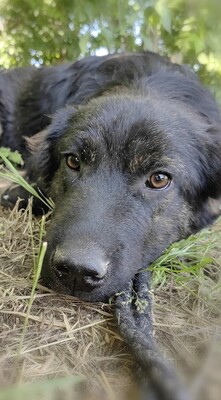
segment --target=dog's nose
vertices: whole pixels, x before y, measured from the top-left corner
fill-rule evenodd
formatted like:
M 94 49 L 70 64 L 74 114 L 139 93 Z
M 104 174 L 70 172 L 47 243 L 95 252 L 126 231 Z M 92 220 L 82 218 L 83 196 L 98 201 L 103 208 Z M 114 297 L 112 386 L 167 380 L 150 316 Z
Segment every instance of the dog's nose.
M 108 267 L 108 263 L 105 259 L 102 251 L 98 249 L 91 250 L 71 249 L 67 250 L 67 248 L 58 247 L 55 252 L 52 263 L 53 268 L 58 278 L 62 280 L 72 280 L 79 277 L 84 278 L 85 282 L 92 284 L 102 279 L 106 275 Z

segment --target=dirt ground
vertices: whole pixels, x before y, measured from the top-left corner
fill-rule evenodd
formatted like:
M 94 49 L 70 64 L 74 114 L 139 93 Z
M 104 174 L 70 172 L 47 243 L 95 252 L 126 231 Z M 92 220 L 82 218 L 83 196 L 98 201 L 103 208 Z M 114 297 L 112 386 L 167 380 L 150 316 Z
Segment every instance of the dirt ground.
M 30 307 L 30 298 L 33 279 L 33 255 L 37 252 L 39 245 L 40 220 L 33 217 L 30 211 L 21 212 L 16 210 L 8 211 L 0 209 L 0 381 L 0 399 L 2 390 L 15 384 L 33 383 L 54 378 L 69 377 L 80 374 L 85 376 L 90 395 L 94 395 L 96 399 L 129 399 L 134 387 L 133 375 L 136 368 L 127 348 L 119 336 L 112 318 L 111 306 L 100 304 L 84 303 L 72 297 L 60 295 L 38 285 L 31 308 Z M 194 278 L 179 285 L 172 275 L 164 286 L 156 288 L 154 292 L 154 325 L 156 338 L 163 353 L 181 373 L 198 400 L 221 400 L 221 302 L 221 258 L 217 249 L 214 255 L 216 262 L 208 268 L 207 273 L 201 276 L 198 281 Z M 64 398 L 72 398 L 73 391 L 66 385 Z M 27 398 L 35 399 L 35 386 L 31 386 Z M 221 224 L 213 229 L 220 229 Z M 41 399 L 48 398 L 42 395 Z

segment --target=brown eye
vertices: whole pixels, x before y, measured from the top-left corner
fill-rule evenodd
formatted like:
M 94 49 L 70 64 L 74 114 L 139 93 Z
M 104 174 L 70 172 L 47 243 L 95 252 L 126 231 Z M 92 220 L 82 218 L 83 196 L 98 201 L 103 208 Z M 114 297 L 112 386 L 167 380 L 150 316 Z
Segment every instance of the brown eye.
M 74 155 L 68 155 L 66 158 L 66 163 L 68 167 L 76 171 L 80 171 L 80 161 L 78 157 Z
M 164 189 L 168 187 L 171 181 L 171 179 L 168 175 L 161 173 L 155 173 L 154 174 L 153 173 L 145 184 L 151 188 L 156 189 Z

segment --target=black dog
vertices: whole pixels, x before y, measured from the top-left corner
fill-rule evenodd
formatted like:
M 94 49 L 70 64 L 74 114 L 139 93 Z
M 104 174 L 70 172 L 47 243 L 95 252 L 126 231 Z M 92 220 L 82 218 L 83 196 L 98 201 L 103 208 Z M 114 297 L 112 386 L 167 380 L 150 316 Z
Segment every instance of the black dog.
M 69 109 L 58 114 L 52 126 L 46 142 L 41 149 L 36 163 L 45 182 L 44 190 L 55 200 L 55 213 L 47 236 L 48 248 L 43 269 L 43 278 L 47 284 L 86 300 L 105 300 L 122 289 L 138 270 L 148 265 L 160 255 L 168 245 L 195 232 L 211 221 L 215 216 L 210 202 L 220 195 L 221 169 L 220 146 L 220 127 L 210 115 L 212 105 L 210 96 L 196 83 L 180 75 L 160 73 L 136 83 L 134 87 L 117 89 L 91 101 L 85 106 L 77 110 Z
M 46 138 L 27 164 L 29 178 L 39 186 L 41 191 L 54 200 L 55 210 L 47 236 L 48 246 L 42 273 L 43 281 L 49 286 L 89 301 L 105 301 L 117 292 L 121 291 L 138 270 L 147 266 L 160 255 L 168 245 L 197 231 L 211 222 L 218 214 L 218 201 L 221 191 L 221 140 L 220 115 L 216 104 L 210 93 L 202 87 L 193 74 L 184 67 L 179 67 L 152 53 L 89 58 L 72 65 L 39 70 L 29 79 L 17 100 L 15 133 L 15 141 L 21 150 L 24 145 L 21 130 L 26 137 L 39 131 L 49 123 L 49 117 L 45 118 L 45 114 L 52 113 L 62 105 L 72 103 L 88 103 L 80 106 L 63 108 L 53 119 Z M 13 191 L 3 196 L 3 204 L 10 204 Z M 4 139 L 7 145 L 7 134 Z
M 42 272 L 43 283 L 53 288 L 89 301 L 105 301 L 117 292 L 124 291 L 117 299 L 115 308 L 121 331 L 141 365 L 143 373 L 148 373 L 158 390 L 160 400 L 183 399 L 178 388 L 171 391 L 171 372 L 161 361 L 153 343 L 150 306 L 141 317 L 134 309 L 134 303 L 129 299 L 134 290 L 126 287 L 137 272 L 147 266 L 160 255 L 168 245 L 197 231 L 213 221 L 219 215 L 219 198 L 221 194 L 221 120 L 218 108 L 212 96 L 186 67 L 176 65 L 153 53 L 141 53 L 89 58 L 70 65 L 29 71 L 27 79 L 23 78 L 22 89 L 18 91 L 15 81 L 11 80 L 11 93 L 15 92 L 11 109 L 2 107 L 1 121 L 5 121 L 5 114 L 11 120 L 10 129 L 3 123 L 3 144 L 18 148 L 26 156 L 27 177 L 40 191 L 54 200 L 55 208 L 47 236 L 48 246 Z M 28 193 L 16 188 L 3 195 L 2 202 L 5 206 L 14 204 L 18 196 L 24 198 L 23 207 L 27 201 Z M 149 301 L 148 282 L 145 290 L 142 273 L 135 280 L 135 289 Z M 29 158 L 24 136 L 28 137 L 28 147 L 35 151 Z M 44 207 L 36 202 L 35 211 Z M 61 108 L 51 120 L 49 116 Z M 155 367 L 162 372 L 154 374 Z M 45 132 L 37 134 L 48 126 Z

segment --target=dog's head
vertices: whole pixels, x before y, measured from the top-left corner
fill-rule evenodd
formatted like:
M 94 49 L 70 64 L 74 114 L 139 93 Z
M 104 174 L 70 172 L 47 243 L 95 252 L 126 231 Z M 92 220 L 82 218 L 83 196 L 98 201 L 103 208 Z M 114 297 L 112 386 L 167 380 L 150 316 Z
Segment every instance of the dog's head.
M 53 288 L 89 301 L 106 300 L 115 293 L 121 291 L 138 270 L 143 268 L 162 254 L 165 248 L 173 242 L 185 237 L 211 222 L 218 214 L 218 199 L 221 193 L 221 132 L 219 122 L 219 115 L 216 104 L 209 93 L 198 83 L 179 74 L 157 74 L 138 83 L 132 88 L 122 88 L 92 100 L 88 104 L 76 109 L 70 108 L 60 111 L 55 118 L 47 138 L 37 156 L 40 174 L 44 176 L 44 187 L 55 202 L 55 210 L 47 236 L 48 246 L 42 272 L 43 282 Z

